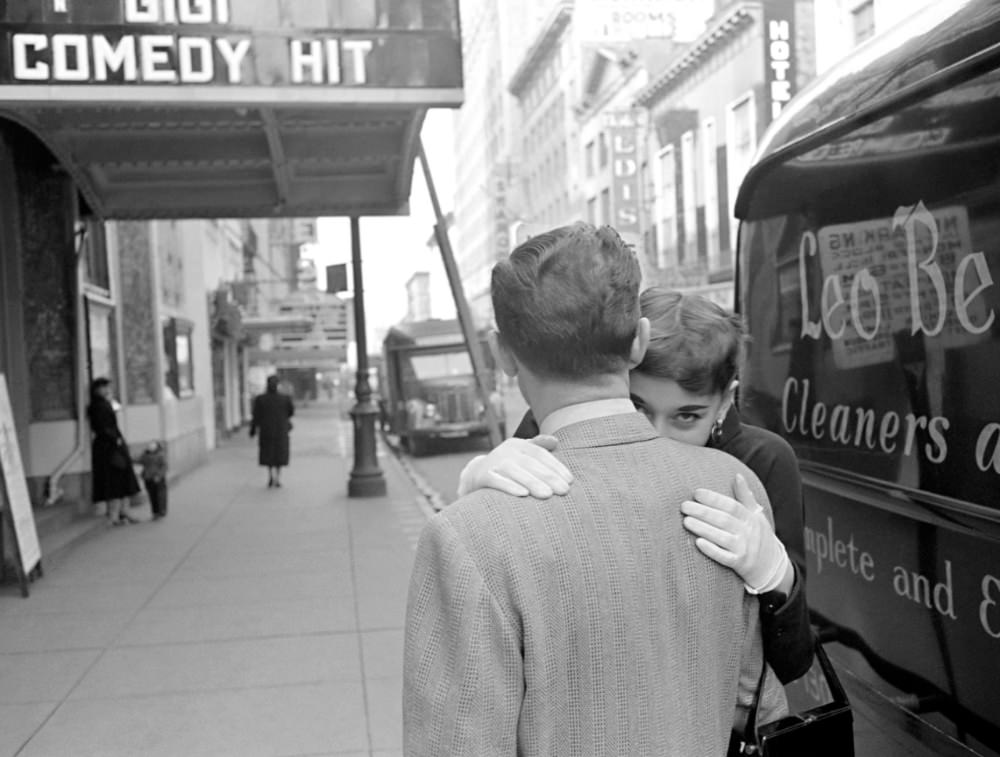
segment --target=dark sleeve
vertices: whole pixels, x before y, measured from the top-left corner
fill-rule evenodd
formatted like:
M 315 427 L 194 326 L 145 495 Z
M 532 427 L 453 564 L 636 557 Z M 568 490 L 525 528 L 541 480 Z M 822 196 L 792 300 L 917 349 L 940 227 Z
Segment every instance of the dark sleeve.
M 515 431 L 513 435 L 516 438 L 525 439 L 529 439 L 533 438 L 539 434 L 540 430 L 531 411 L 528 410 Z
M 788 551 L 789 556 L 796 565 L 801 575 L 805 575 L 804 516 L 801 477 L 796 456 L 789 444 L 779 437 L 772 437 L 772 443 L 768 444 L 769 465 L 760 477 L 768 494 L 772 507 L 776 534 Z
M 109 403 L 99 403 L 95 402 L 89 407 L 88 412 L 89 419 L 93 433 L 97 436 L 116 443 L 118 442 L 120 435 L 114 411 Z
M 289 396 L 287 399 L 287 414 L 289 418 L 294 416 L 294 404 L 293 399 Z
M 760 609 L 761 629 L 765 659 L 783 685 L 797 679 L 808 671 L 812 664 L 814 655 L 814 635 L 809 622 L 809 613 L 802 575 L 796 566 L 794 584 L 788 597 L 781 603 L 783 596 L 776 592 L 760 595 Z

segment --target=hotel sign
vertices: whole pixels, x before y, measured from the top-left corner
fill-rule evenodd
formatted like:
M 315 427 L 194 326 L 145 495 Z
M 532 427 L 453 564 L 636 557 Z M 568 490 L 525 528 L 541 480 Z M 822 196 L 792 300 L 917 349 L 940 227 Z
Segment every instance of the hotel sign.
M 794 0 L 769 0 L 764 7 L 764 24 L 765 34 L 764 43 L 766 90 L 766 96 L 769 107 L 769 120 L 776 119 L 797 90 L 796 83 L 797 68 L 795 52 L 796 40 Z
M 395 0 L 390 4 L 367 0 L 281 3 L 256 0 L 27 0 L 19 3 L 0 4 L 0 85 L 210 86 L 214 88 L 292 87 L 304 89 L 323 89 L 347 87 L 461 89 L 461 61 L 456 0 Z

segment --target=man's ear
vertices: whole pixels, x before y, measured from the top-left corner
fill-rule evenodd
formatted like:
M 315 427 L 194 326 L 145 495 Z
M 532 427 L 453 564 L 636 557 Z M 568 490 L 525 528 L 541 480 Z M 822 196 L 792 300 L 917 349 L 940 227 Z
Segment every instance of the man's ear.
M 639 365 L 644 357 L 649 343 L 650 335 L 650 324 L 648 318 L 642 317 L 639 320 L 630 351 L 628 369 L 633 369 Z
M 517 376 L 518 370 L 517 363 L 509 349 L 504 343 L 498 331 L 494 329 L 489 331 L 487 337 L 490 349 L 496 363 L 506 375 L 512 378 Z

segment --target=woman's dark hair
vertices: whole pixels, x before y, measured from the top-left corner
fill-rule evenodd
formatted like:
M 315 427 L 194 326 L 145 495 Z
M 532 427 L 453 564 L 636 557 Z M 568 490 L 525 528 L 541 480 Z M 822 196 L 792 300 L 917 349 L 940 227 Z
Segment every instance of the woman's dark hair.
M 94 379 L 91 383 L 90 391 L 92 395 L 97 393 L 97 391 L 111 384 L 110 379 L 103 377 L 99 377 Z
M 272 375 L 267 377 L 266 382 L 266 390 L 269 392 L 277 392 L 279 384 L 279 377 L 276 375 Z
M 701 395 L 724 392 L 740 372 L 745 354 L 746 331 L 741 318 L 702 296 L 655 287 L 640 293 L 641 314 L 650 321 L 650 341 L 643 360 L 635 370 L 653 377 L 673 380 L 688 392 Z

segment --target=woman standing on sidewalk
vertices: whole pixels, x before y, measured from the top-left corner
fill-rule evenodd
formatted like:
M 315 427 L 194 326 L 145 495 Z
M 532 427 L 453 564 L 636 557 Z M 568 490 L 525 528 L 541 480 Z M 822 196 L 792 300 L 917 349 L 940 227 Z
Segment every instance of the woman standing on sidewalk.
M 272 375 L 267 378 L 266 392 L 254 398 L 252 409 L 252 419 L 249 433 L 252 438 L 259 432 L 259 465 L 268 467 L 268 487 L 280 487 L 280 469 L 289 464 L 289 433 L 293 427 L 290 419 L 294 414 L 294 405 L 291 397 L 278 391 L 278 376 Z
M 136 521 L 128 514 L 128 499 L 141 491 L 132 466 L 132 460 L 128 446 L 118 426 L 116 414 L 111 397 L 111 381 L 101 376 L 93 381 L 91 387 L 91 401 L 86 410 L 92 433 L 92 502 L 107 502 L 107 517 L 110 525 L 115 526 Z

